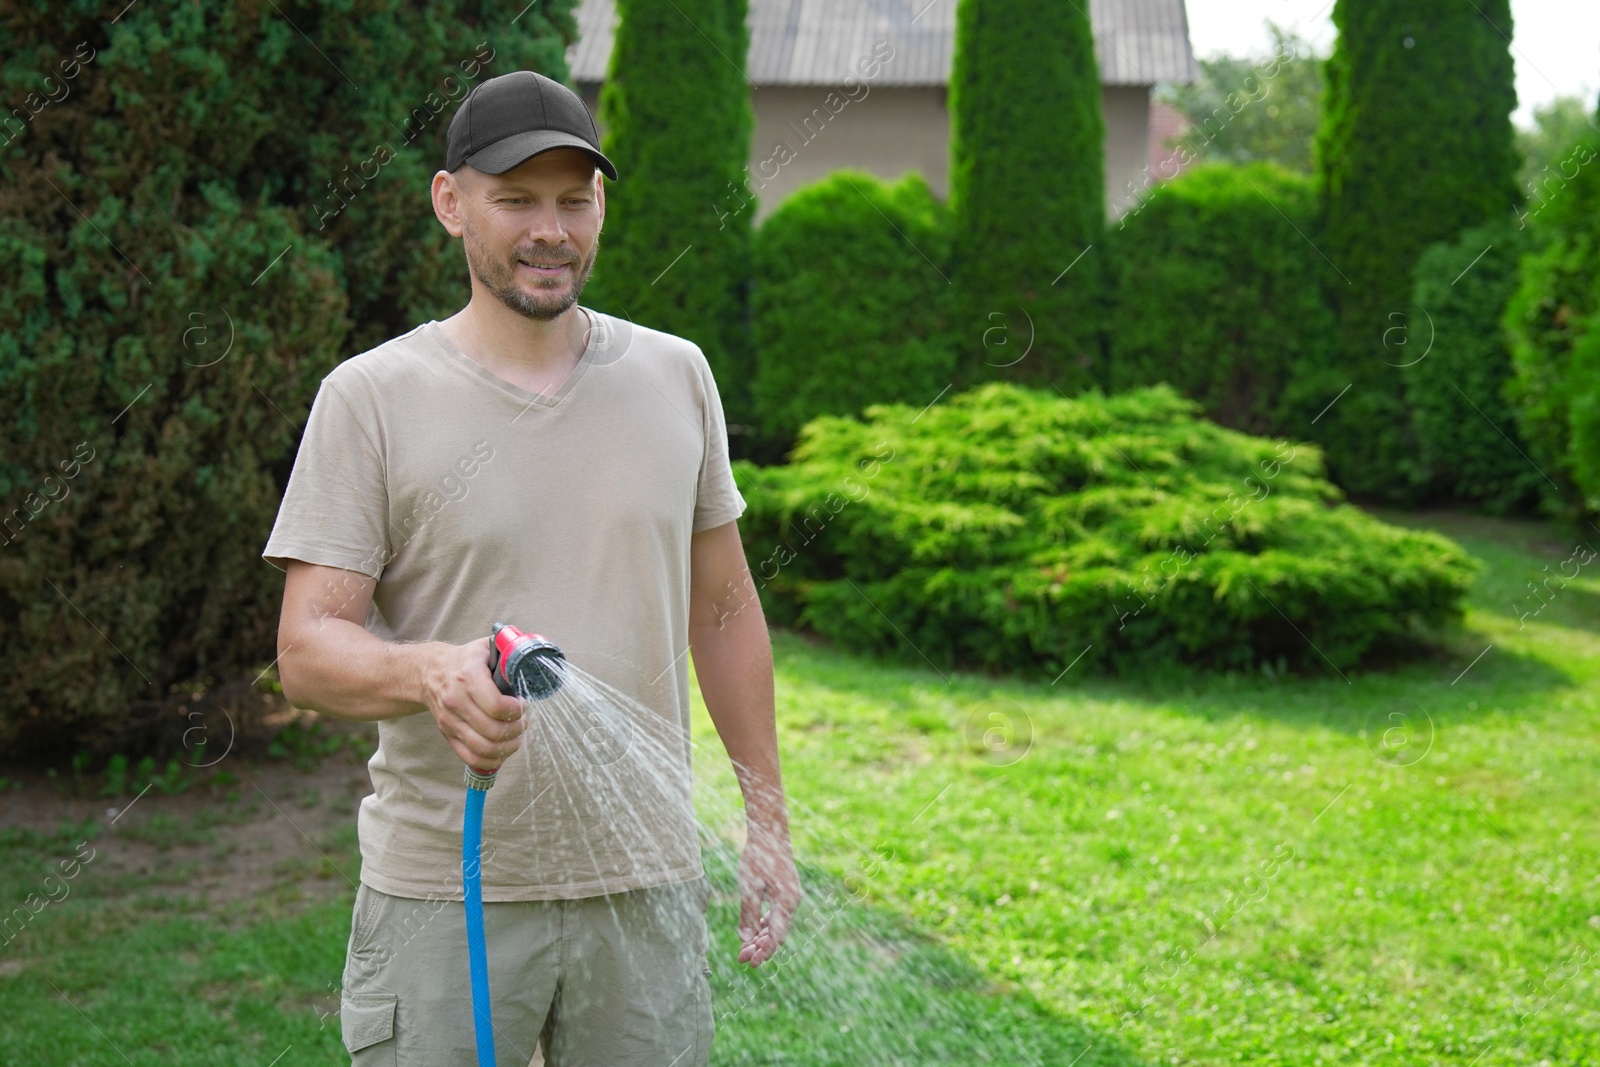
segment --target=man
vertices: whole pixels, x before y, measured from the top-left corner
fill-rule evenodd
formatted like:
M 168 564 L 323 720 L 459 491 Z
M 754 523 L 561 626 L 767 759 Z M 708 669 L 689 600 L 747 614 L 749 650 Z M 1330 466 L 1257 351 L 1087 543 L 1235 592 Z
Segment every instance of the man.
M 284 693 L 294 704 L 340 718 L 379 722 L 379 744 L 358 822 L 363 863 L 342 990 L 341 1027 L 354 1064 L 464 1064 L 474 1062 L 460 867 L 464 764 L 499 771 L 485 813 L 482 877 L 499 1064 L 525 1065 L 539 1042 L 549 1065 L 705 1065 L 712 1036 L 703 873 L 689 796 L 688 659 L 691 652 L 704 701 L 741 782 L 748 834 L 740 864 L 740 961 L 758 967 L 782 944 L 800 897 L 776 752 L 770 644 L 760 609 L 736 594 L 750 583 L 736 522 L 745 505 L 731 477 L 719 392 L 700 349 L 689 341 L 588 310 L 576 303 L 597 256 L 606 178 L 618 179 L 583 101 L 560 84 L 529 71 L 486 80 L 461 105 L 448 130 L 446 167 L 432 179 L 432 210 L 450 235 L 463 237 L 472 290 L 468 306 L 341 363 L 322 381 L 264 558 L 287 572 L 277 660 Z M 626 716 L 626 735 L 595 747 L 571 693 L 524 705 L 498 691 L 487 668 L 490 626 L 498 621 L 541 633 L 614 695 L 600 721 Z

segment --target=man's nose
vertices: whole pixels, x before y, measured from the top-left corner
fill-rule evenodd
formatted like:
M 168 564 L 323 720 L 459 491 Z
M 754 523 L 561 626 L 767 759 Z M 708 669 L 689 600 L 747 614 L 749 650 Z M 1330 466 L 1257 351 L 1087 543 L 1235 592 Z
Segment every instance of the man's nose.
M 560 215 L 559 205 L 551 204 L 533 209 L 524 221 L 524 230 L 521 236 L 528 239 L 559 245 L 565 240 L 566 230 Z

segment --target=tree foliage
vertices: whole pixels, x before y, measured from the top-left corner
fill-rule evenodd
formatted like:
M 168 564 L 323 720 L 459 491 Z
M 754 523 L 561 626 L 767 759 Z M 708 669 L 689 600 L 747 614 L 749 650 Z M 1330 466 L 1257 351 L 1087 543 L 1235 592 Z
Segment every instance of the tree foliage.
M 1350 666 L 1373 646 L 1446 628 L 1458 617 L 1477 562 L 1442 535 L 1388 526 L 1347 504 L 1325 476 L 1315 445 L 1245 436 L 1197 417 L 1197 405 L 1162 385 L 1106 397 L 1093 390 L 1072 398 L 1006 383 L 989 383 L 919 412 L 909 405 L 874 405 L 863 419 L 823 416 L 807 424 L 790 465 L 737 471 L 749 507 L 744 520 L 753 587 L 772 617 L 811 629 L 852 649 L 888 653 L 909 661 L 1059 673 L 1082 656 L 1084 665 L 1136 671 L 1183 662 L 1218 668 Z
M 961 0 L 956 11 L 956 44 L 949 89 L 951 164 L 949 201 L 955 216 L 952 283 L 952 326 L 963 381 L 998 377 L 1055 384 L 1069 392 L 1104 381 L 1105 292 L 1103 139 L 1104 122 L 1093 36 L 1086 7 L 1049 0 Z
M 1200 76 L 1197 83 L 1167 87 L 1158 94 L 1181 112 L 1190 127 L 1177 142 L 1194 160 L 1209 162 L 1271 162 L 1297 172 L 1311 173 L 1314 164 L 1313 145 L 1321 114 L 1323 85 L 1322 68 L 1327 56 L 1318 55 L 1309 41 L 1269 21 L 1267 26 L 1273 45 L 1267 56 L 1222 56 L 1198 60 Z
M 137 5 L 111 21 L 103 4 L 75 0 L 53 5 L 9 5 L 3 99 L 18 102 L 0 145 L 0 400 L 0 486 L 5 536 L 0 542 L 0 742 L 14 753 L 31 747 L 141 744 L 159 730 L 181 735 L 192 692 L 254 674 L 272 661 L 282 578 L 261 560 L 303 419 L 320 379 L 337 361 L 461 306 L 469 294 L 466 265 L 428 208 L 429 178 L 442 166 L 444 132 L 454 106 L 473 85 L 496 72 L 530 68 L 565 78 L 564 49 L 576 31 L 568 1 L 540 5 L 506 32 L 502 12 L 472 2 L 359 0 L 334 5 L 284 0 L 275 5 Z
M 1319 247 L 1343 277 L 1329 289 L 1339 320 L 1340 350 L 1337 372 L 1351 388 L 1317 425 L 1335 479 L 1352 492 L 1405 498 L 1415 481 L 1414 452 L 1393 353 L 1384 346 L 1401 317 L 1414 329 L 1416 312 L 1410 305 L 1413 268 L 1425 247 L 1502 216 L 1516 203 L 1516 160 L 1510 116 L 1516 101 L 1509 44 L 1512 32 L 1509 0 L 1464 4 L 1451 0 L 1339 0 L 1332 15 L 1339 36 L 1326 68 L 1327 106 L 1316 144 L 1323 202 Z
M 854 414 L 875 402 L 930 403 L 951 381 L 953 357 L 945 332 L 950 232 L 948 212 L 920 175 L 911 172 L 891 184 L 862 171 L 840 170 L 788 197 L 756 232 L 753 324 L 758 359 L 754 388 L 757 425 L 776 456 L 788 451 L 803 424 L 818 414 Z
M 1518 175 L 1517 184 L 1530 210 L 1536 210 L 1545 198 L 1547 189 L 1552 192 L 1564 186 L 1572 175 L 1563 173 L 1562 163 L 1579 144 L 1600 151 L 1600 129 L 1590 105 L 1577 96 L 1562 96 L 1533 109 L 1533 127 L 1516 129 L 1515 140 L 1522 162 Z
M 728 211 L 731 198 L 744 196 L 754 119 L 743 68 L 748 49 L 745 0 L 617 0 L 619 24 L 599 102 L 599 118 L 605 129 L 603 149 L 619 170 L 619 181 L 608 188 L 603 246 L 591 283 L 591 305 L 639 324 L 683 336 L 699 345 L 711 366 L 735 440 L 747 419 L 750 360 L 747 305 L 754 205 Z

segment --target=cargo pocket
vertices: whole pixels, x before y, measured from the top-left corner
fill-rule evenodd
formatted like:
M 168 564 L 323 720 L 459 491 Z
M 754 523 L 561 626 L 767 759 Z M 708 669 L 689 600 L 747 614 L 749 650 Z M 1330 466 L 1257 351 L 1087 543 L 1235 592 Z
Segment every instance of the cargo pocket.
M 393 1039 L 398 995 L 391 993 L 360 993 L 344 992 L 341 999 L 341 1024 L 343 1043 L 353 1058 L 353 1063 L 366 1067 L 393 1067 L 396 1063 L 396 1047 Z M 386 1047 L 376 1047 L 386 1042 Z
M 352 911 L 352 931 L 348 946 L 348 954 L 355 955 L 362 953 L 368 946 L 379 921 L 382 899 L 364 883 L 359 883 Z

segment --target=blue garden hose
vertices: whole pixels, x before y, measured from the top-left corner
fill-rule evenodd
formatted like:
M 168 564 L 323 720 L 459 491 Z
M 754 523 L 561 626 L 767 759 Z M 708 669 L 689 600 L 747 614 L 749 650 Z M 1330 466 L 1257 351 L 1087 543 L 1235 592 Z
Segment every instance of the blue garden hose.
M 479 1067 L 495 1067 L 496 1059 L 489 988 L 481 877 L 481 842 L 484 804 L 488 788 L 494 783 L 494 772 L 484 774 L 469 767 L 465 770 L 467 787 L 462 840 L 462 863 L 471 996 Z
M 481 849 L 484 803 L 488 789 L 494 784 L 496 771 L 482 771 L 469 766 L 465 770 L 466 795 L 462 840 L 462 868 L 471 996 L 479 1067 L 496 1067 L 496 1059 L 488 975 L 481 878 Z M 525 633 L 512 626 L 496 623 L 492 628 L 488 669 L 500 693 L 541 701 L 561 688 L 563 676 L 557 666 L 566 659 L 558 646 L 537 634 Z

